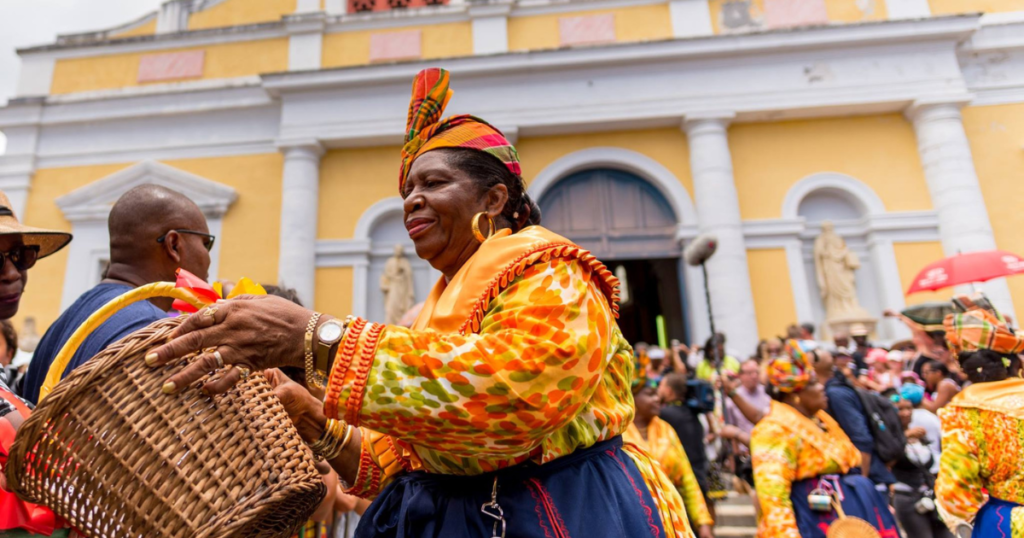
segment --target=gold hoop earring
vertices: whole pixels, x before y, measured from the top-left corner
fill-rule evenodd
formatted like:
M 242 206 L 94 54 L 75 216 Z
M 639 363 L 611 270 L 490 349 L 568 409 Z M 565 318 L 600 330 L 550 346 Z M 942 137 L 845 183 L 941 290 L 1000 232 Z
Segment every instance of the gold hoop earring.
M 472 220 L 472 231 L 475 238 L 481 243 L 485 242 L 488 239 L 494 234 L 495 228 L 493 219 L 485 212 L 480 212 L 475 215 Z M 489 229 L 489 234 L 485 237 L 480 230 L 479 225 L 481 216 L 486 216 L 488 221 Z

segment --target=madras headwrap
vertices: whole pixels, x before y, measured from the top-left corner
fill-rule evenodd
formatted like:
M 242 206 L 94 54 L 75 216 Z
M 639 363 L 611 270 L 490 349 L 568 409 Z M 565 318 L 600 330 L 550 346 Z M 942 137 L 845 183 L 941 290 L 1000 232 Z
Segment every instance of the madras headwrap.
M 810 382 L 812 378 L 806 357 L 806 353 L 797 341 L 792 339 L 786 342 L 786 349 L 788 356 L 784 355 L 773 359 L 769 363 L 767 370 L 769 382 L 781 392 L 786 393 L 797 392 L 804 389 Z
M 977 308 L 963 313 L 955 313 L 947 315 L 944 322 L 946 337 L 951 349 L 956 353 L 986 349 L 1005 355 L 1011 355 L 1024 352 L 1024 333 L 1016 333 L 1010 330 L 1002 320 L 992 311 L 981 308 Z
M 453 94 L 449 88 L 450 74 L 445 69 L 432 68 L 421 71 L 414 79 L 407 121 L 405 143 L 401 152 L 401 161 L 399 191 L 401 192 L 415 159 L 429 151 L 442 148 L 471 148 L 488 153 L 499 159 L 514 175 L 521 176 L 521 167 L 516 150 L 500 131 L 480 118 L 470 115 L 456 115 L 441 121 L 441 116 Z

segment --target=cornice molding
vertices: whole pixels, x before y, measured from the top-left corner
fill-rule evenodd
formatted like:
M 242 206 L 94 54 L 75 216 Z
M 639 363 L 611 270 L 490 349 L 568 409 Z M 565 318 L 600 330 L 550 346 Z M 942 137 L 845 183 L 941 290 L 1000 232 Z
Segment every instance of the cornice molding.
M 174 190 L 183 194 L 195 202 L 208 218 L 221 218 L 237 199 L 238 195 L 235 189 L 161 163 L 149 160 L 132 166 L 59 197 L 55 201 L 67 220 L 74 222 L 106 219 L 114 203 L 125 192 L 136 186 L 144 184 L 157 184 Z

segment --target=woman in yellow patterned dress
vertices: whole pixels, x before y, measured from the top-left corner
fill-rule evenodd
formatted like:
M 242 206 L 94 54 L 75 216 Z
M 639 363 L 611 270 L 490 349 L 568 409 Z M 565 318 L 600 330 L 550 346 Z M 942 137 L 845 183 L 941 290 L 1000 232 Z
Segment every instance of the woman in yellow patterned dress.
M 958 357 L 961 368 L 972 384 L 955 396 L 946 407 L 939 411 L 943 432 L 939 474 L 936 483 L 936 501 L 942 519 L 958 536 L 980 538 L 1024 538 L 1024 391 L 1018 354 L 1024 351 L 1024 334 L 1012 332 L 998 313 L 986 300 L 958 297 L 953 301 L 958 313 L 948 315 L 945 322 L 947 342 Z
M 644 373 L 646 369 L 645 361 L 641 358 L 638 363 L 632 389 L 635 406 L 634 420 L 623 434 L 624 443 L 635 445 L 652 456 L 659 464 L 683 498 L 690 523 L 696 525 L 699 538 L 714 538 L 712 527 L 714 522 L 683 446 L 672 426 L 658 417 L 661 407 L 661 402 L 657 392 L 657 382 L 648 378 Z
M 323 403 L 296 383 L 282 382 L 275 390 L 305 440 L 337 470 L 352 494 L 375 499 L 360 521 L 357 537 L 568 537 L 692 537 L 680 496 L 653 458 L 620 438 L 632 419 L 632 351 L 616 324 L 618 280 L 598 260 L 575 244 L 539 226 L 540 212 L 526 194 L 516 151 L 499 131 L 473 115 L 439 119 L 451 95 L 448 72 L 434 68 L 420 73 L 414 81 L 398 188 L 404 200 L 404 221 L 418 255 L 443 274 L 410 329 L 349 318 L 343 324 L 271 296 L 222 302 L 188 318 L 177 331 L 175 340 L 146 357 L 155 366 L 191 352 L 206 350 L 195 362 L 168 380 L 164 390 L 171 393 L 191 387 L 212 369 L 227 368 L 219 378 L 203 385 L 211 393 L 223 391 L 252 369 L 305 365 L 314 383 L 319 371 L 330 372 Z
M 837 512 L 829 505 L 811 504 L 811 493 L 832 495 L 839 500 L 846 514 L 866 520 L 885 538 L 899 538 L 897 526 L 885 500 L 870 481 L 858 472 L 851 472 L 861 461 L 860 453 L 835 421 L 825 412 L 828 400 L 822 384 L 817 380 L 804 352 L 797 341 L 790 340 L 785 348 L 789 355 L 772 359 L 767 370 L 773 401 L 769 412 L 754 428 L 751 435 L 751 449 L 755 486 L 763 514 L 759 527 L 758 538 L 825 538 L 827 529 L 837 519 Z

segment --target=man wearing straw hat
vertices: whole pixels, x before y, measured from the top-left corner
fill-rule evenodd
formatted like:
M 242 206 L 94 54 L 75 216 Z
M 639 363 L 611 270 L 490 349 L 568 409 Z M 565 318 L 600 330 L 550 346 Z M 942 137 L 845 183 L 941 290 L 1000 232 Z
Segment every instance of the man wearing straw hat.
M 7 320 L 16 314 L 27 283 L 27 272 L 39 259 L 53 254 L 68 244 L 73 236 L 67 233 L 24 226 L 16 218 L 6 195 L 0 191 L 0 320 Z M 13 493 L 0 490 L 0 535 L 14 537 L 44 535 L 51 536 L 66 536 L 68 531 L 56 528 L 62 525 L 47 508 L 23 502 L 17 499 Z M 30 406 L 0 380 L 0 470 L 6 463 L 7 455 L 18 428 L 30 413 Z
M 180 267 L 206 280 L 210 262 L 209 252 L 215 239 L 209 232 L 205 216 L 195 203 L 182 194 L 160 186 L 148 184 L 133 188 L 120 197 L 113 207 L 108 220 L 110 240 L 110 266 L 103 281 L 84 294 L 54 322 L 41 340 L 30 365 L 24 384 L 24 397 L 34 403 L 38 403 L 40 389 L 54 359 L 75 330 L 93 313 L 114 298 L 137 287 L 154 282 L 175 280 L 175 271 Z M 155 299 L 151 302 L 136 303 L 119 312 L 104 323 L 84 341 L 64 371 L 62 378 L 112 343 L 165 317 L 171 308 L 171 299 Z

